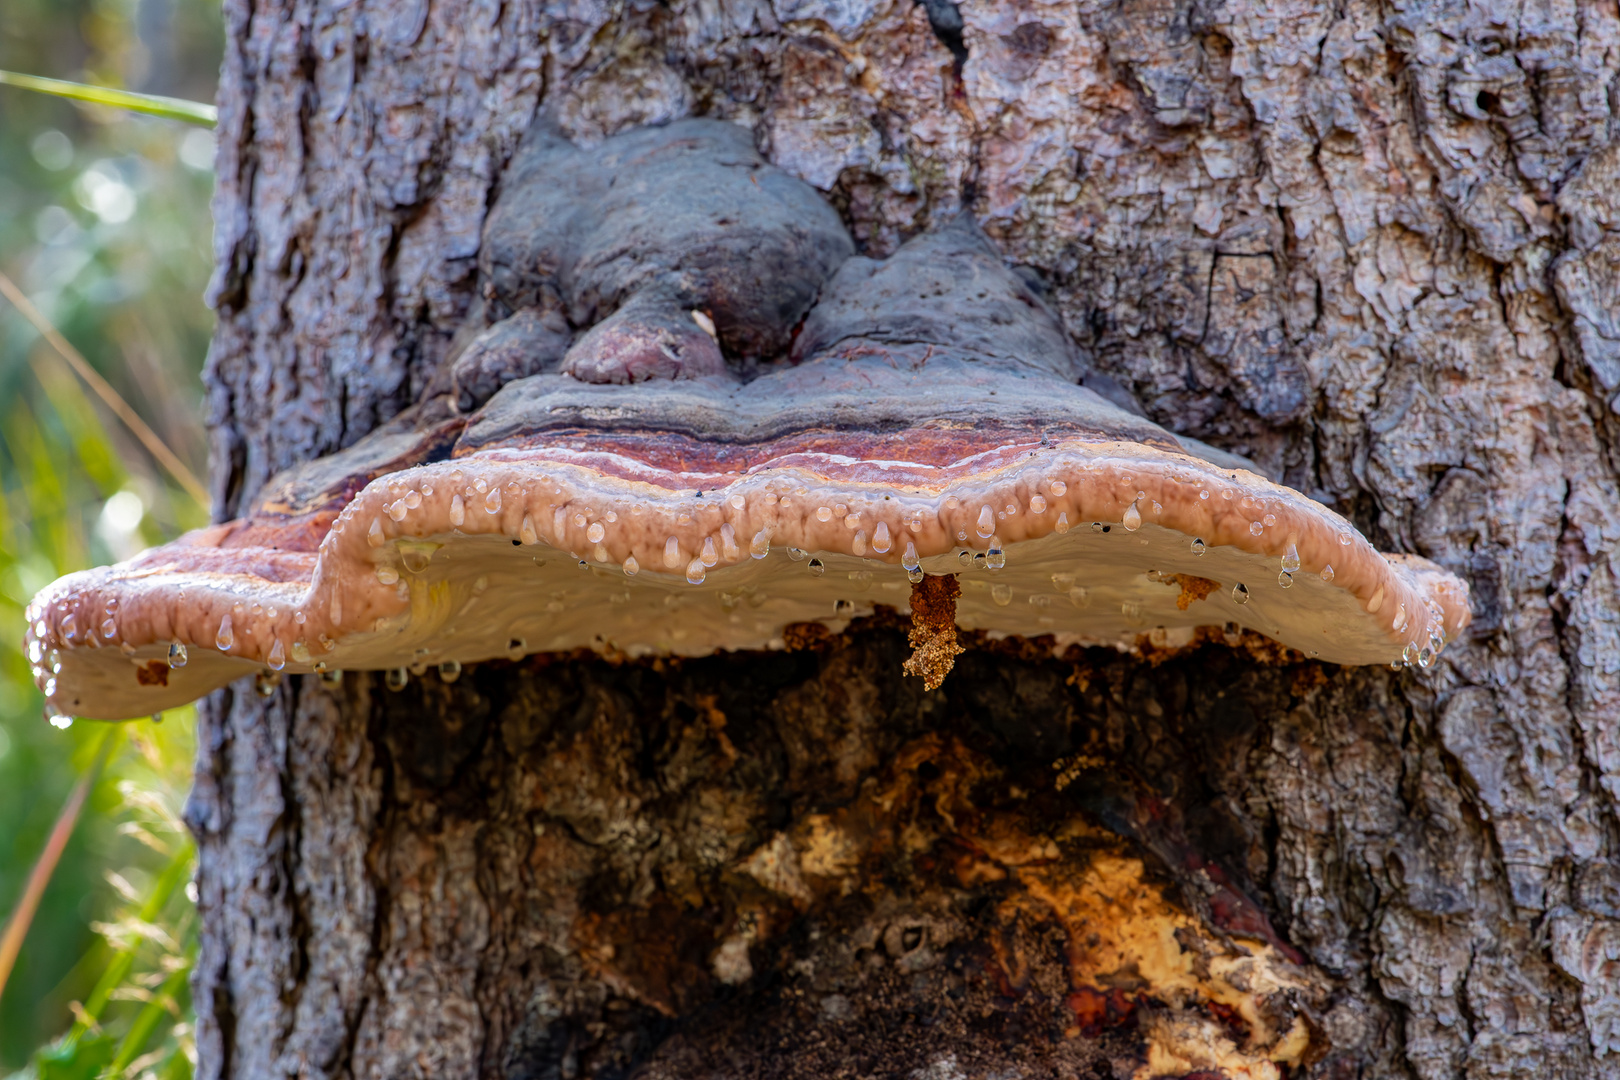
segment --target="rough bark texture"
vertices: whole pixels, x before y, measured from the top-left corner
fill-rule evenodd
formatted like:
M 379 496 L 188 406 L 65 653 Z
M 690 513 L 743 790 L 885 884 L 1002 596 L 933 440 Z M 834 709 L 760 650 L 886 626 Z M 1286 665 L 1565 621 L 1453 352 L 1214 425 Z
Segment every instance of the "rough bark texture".
M 691 113 L 748 123 L 771 160 L 825 190 L 871 254 L 970 205 L 1010 258 L 1043 282 L 1077 344 L 1165 426 L 1251 456 L 1264 471 L 1350 514 L 1383 549 L 1420 552 L 1470 579 L 1477 603 L 1473 637 L 1424 674 L 1332 669 L 1213 644 L 1168 660 L 971 647 L 939 692 L 900 677 L 905 632 L 885 621 L 785 654 L 615 668 L 594 658 L 482 666 L 449 687 L 429 676 L 397 695 L 354 675 L 337 691 L 292 679 L 270 701 L 227 691 L 204 708 L 191 821 L 199 837 L 204 941 L 195 979 L 203 1076 L 475 1076 L 1147 1075 L 1150 1047 L 1226 1044 L 1264 1059 L 1263 1024 L 1218 1008 L 1215 963 L 1256 941 L 1297 981 L 1268 999 L 1265 1025 L 1309 1031 L 1299 1076 L 1620 1076 L 1620 603 L 1615 574 L 1620 373 L 1620 10 L 1607 3 L 1002 0 L 674 0 L 666 4 L 585 0 L 228 0 L 216 210 L 218 333 L 210 368 L 218 511 L 231 513 L 280 467 L 347 445 L 409 404 L 432 377 L 471 305 L 481 224 L 510 153 L 542 102 L 576 139 Z M 1168 927 L 1205 973 L 1190 991 L 1108 967 L 1096 944 L 1136 920 Z M 1162 1076 L 1237 1067 L 1161 1057 Z

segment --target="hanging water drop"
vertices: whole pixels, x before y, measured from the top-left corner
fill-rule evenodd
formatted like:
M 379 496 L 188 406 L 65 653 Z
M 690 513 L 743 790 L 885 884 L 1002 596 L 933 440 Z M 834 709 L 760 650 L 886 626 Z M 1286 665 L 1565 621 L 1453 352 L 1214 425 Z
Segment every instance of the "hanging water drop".
M 663 559 L 666 568 L 673 569 L 680 567 L 683 561 L 678 538 L 672 535 L 667 538 L 664 550 Z
M 1281 569 L 1285 572 L 1291 574 L 1298 571 L 1301 564 L 1296 545 L 1290 541 L 1281 559 Z
M 1279 586 L 1285 589 L 1291 588 L 1293 581 L 1292 575 L 1286 571 L 1279 572 L 1278 581 Z
M 223 618 L 216 634 L 215 641 L 217 649 L 222 652 L 227 652 L 232 648 L 235 639 L 231 621 L 231 617 L 228 613 Z
M 746 502 L 745 498 L 740 494 L 734 494 L 729 497 L 728 501 L 732 508 L 738 510 L 744 509 Z
M 833 515 L 831 507 L 821 506 L 815 510 L 815 516 L 818 521 L 825 522 L 830 521 Z
M 886 554 L 892 547 L 891 535 L 887 523 L 880 521 L 874 531 L 872 538 L 872 549 L 879 554 Z
M 770 536 L 767 530 L 762 529 L 751 539 L 749 551 L 752 558 L 757 559 L 762 559 L 768 556 L 770 549 Z
M 1002 584 L 993 585 L 991 591 L 992 598 L 998 606 L 1006 606 L 1010 604 L 1013 597 L 1013 590 L 1010 585 Z
M 586 530 L 586 537 L 588 541 L 593 544 L 601 543 L 605 536 L 605 526 L 600 522 L 592 522 Z
M 622 567 L 623 571 L 627 577 L 634 577 L 638 573 L 640 568 L 638 560 L 632 554 L 624 560 Z
M 1054 497 L 1059 497 L 1065 495 L 1067 490 L 1066 483 L 1060 480 L 1055 480 L 1050 483 L 1049 488 Z
M 60 730 L 66 730 L 72 726 L 73 722 L 73 717 L 60 713 L 50 712 L 47 718 L 51 726 Z
M 403 500 L 396 500 L 387 506 L 386 511 L 389 517 L 396 522 L 400 522 L 407 516 L 409 509 L 406 505 Z
M 539 541 L 538 534 L 531 515 L 525 514 L 520 529 L 520 542 L 525 545 L 536 545 Z
M 920 560 L 918 556 L 914 542 L 908 540 L 901 561 L 902 566 L 908 571 L 916 570 L 920 565 Z
M 1076 586 L 1068 589 L 1067 594 L 1072 605 L 1077 609 L 1083 610 L 1089 607 L 1091 602 L 1089 590 L 1083 587 Z
M 846 618 L 853 616 L 855 608 L 854 602 L 848 600 L 840 599 L 834 601 L 834 616 Z
M 1205 554 L 1207 547 L 1205 541 L 1201 538 L 1194 538 L 1191 543 L 1191 551 L 1196 556 L 1201 556 Z
M 441 662 L 438 666 L 438 671 L 441 681 L 445 683 L 453 683 L 461 676 L 462 666 L 458 660 L 448 659 Z
M 851 546 L 852 552 L 855 556 L 860 557 L 864 556 L 867 548 L 867 538 L 864 530 L 858 530 L 855 534 L 851 541 Z
M 925 575 L 923 570 L 919 567 L 907 568 L 907 578 L 913 584 L 918 584 L 924 579 Z
M 1262 535 L 1264 527 L 1261 521 L 1256 520 L 1250 523 L 1249 532 L 1254 536 L 1258 536 Z
M 176 669 L 185 667 L 188 661 L 187 648 L 183 643 L 176 641 L 168 645 L 167 658 L 169 666 Z
M 387 670 L 385 677 L 385 684 L 389 690 L 397 692 L 402 690 L 408 685 L 409 673 L 405 667 L 397 667 Z
M 1249 591 L 1244 584 L 1238 582 L 1233 588 L 1231 592 L 1232 598 L 1235 603 L 1241 605 L 1246 605 L 1249 601 Z
M 719 562 L 719 556 L 712 537 L 706 537 L 699 557 L 704 567 L 713 567 Z
M 805 556 L 805 551 L 799 548 L 793 547 L 787 547 L 787 553 L 791 561 L 801 561 Z
M 408 509 L 417 509 L 421 504 L 422 498 L 419 492 L 413 489 L 407 492 L 403 501 Z
M 984 505 L 981 510 L 976 523 L 976 532 L 982 538 L 988 538 L 994 533 L 995 525 L 995 519 L 993 509 L 988 505 Z
M 1331 563 L 1323 566 L 1320 577 L 1323 582 L 1333 582 L 1335 573 Z
M 267 698 L 273 696 L 281 678 L 278 672 L 272 671 L 265 671 L 257 674 L 255 678 L 255 691 L 260 698 Z
M 1430 648 L 1422 648 L 1418 654 L 1418 663 L 1419 667 L 1426 670 L 1432 665 L 1435 659 L 1435 654 Z
M 1046 499 L 1042 496 L 1038 494 L 1031 496 L 1028 509 L 1035 514 L 1043 514 L 1047 507 Z
M 487 513 L 492 514 L 498 513 L 501 508 L 502 502 L 501 489 L 498 487 L 492 487 L 489 491 L 484 500 L 484 507 Z
M 1407 620 L 1407 615 L 1406 606 L 1402 602 L 1398 607 L 1392 623 L 1392 629 L 1396 632 L 1402 631 L 1405 627 Z
M 821 576 L 825 570 L 825 566 L 822 560 L 818 558 L 811 558 L 807 566 L 811 574 L 815 576 Z
M 998 539 L 993 540 L 986 554 L 986 564 L 990 570 L 998 570 L 1004 567 L 1006 562 L 1006 557 Z
M 329 688 L 337 688 L 343 680 L 343 671 L 339 669 L 326 669 L 323 664 L 323 669 L 318 672 L 318 677 L 322 686 Z
M 308 647 L 302 640 L 294 640 L 290 648 L 290 656 L 295 663 L 305 664 L 309 662 L 311 655 Z
M 508 640 L 506 648 L 506 654 L 510 660 L 515 661 L 520 660 L 526 653 L 527 647 L 525 638 L 515 637 Z
M 281 671 L 285 666 L 285 651 L 282 640 L 276 637 L 266 658 L 267 665 L 274 671 Z
M 380 547 L 385 541 L 385 537 L 380 517 L 374 517 L 367 534 L 368 544 L 372 547 Z
M 734 562 L 741 556 L 735 537 L 735 528 L 729 523 L 725 523 L 720 527 L 721 555 L 728 563 Z
M 1417 662 L 1419 658 L 1419 650 L 1416 644 L 1412 642 L 1408 642 L 1405 646 L 1402 653 L 1402 658 L 1408 666 Z
M 686 568 L 686 580 L 691 584 L 695 585 L 702 584 L 706 576 L 706 568 L 702 557 L 691 559 Z
M 391 567 L 385 566 L 376 567 L 375 575 L 379 582 L 384 585 L 395 585 L 399 580 L 399 575 L 397 571 Z

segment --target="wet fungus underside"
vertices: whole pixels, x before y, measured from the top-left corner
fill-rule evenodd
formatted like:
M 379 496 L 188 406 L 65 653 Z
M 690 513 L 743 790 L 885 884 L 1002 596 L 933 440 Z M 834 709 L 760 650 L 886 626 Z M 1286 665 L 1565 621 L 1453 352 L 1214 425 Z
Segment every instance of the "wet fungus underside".
M 481 307 L 419 404 L 357 445 L 277 477 L 243 519 L 204 529 L 120 565 L 66 576 L 29 607 L 28 653 L 51 712 L 120 720 L 176 706 L 248 673 L 438 668 L 452 679 L 463 663 L 586 647 L 629 656 L 782 647 L 788 626 L 816 620 L 836 630 L 879 605 L 913 610 L 911 672 L 938 686 L 957 651 L 953 626 L 1070 642 L 1128 643 L 1151 630 L 1173 644 L 1201 626 L 1237 623 L 1328 662 L 1427 664 L 1469 621 L 1467 586 L 1422 558 L 1379 554 L 1348 522 L 1304 496 L 1249 472 L 1241 460 L 1172 434 L 1080 385 L 1085 369 L 1057 318 L 965 215 L 879 261 L 858 256 L 839 218 L 812 188 L 767 164 L 743 127 L 693 119 L 579 148 L 542 128 L 531 134 L 506 174 L 480 250 Z

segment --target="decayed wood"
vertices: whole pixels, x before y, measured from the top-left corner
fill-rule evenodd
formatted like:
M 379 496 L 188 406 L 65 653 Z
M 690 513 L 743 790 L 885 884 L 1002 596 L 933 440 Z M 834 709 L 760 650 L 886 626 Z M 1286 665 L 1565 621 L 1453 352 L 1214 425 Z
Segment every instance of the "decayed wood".
M 977 642 L 938 692 L 900 678 L 904 632 L 883 624 L 786 654 L 615 668 L 594 659 L 483 666 L 449 687 L 429 676 L 398 696 L 353 676 L 336 692 L 293 680 L 268 704 L 244 689 L 207 704 L 190 819 L 199 836 L 204 941 L 196 979 L 203 1075 L 668 1076 L 878 1074 L 1131 1076 L 1155 1045 L 1167 1076 L 1203 1068 L 1170 1052 L 1207 1021 L 1252 1063 L 1288 1056 L 1281 1033 L 1304 1024 L 1298 1071 L 1311 1076 L 1608 1076 L 1620 1072 L 1620 605 L 1614 575 L 1620 264 L 1620 15 L 1612 5 L 1208 3 L 911 3 L 876 0 L 263 3 L 231 0 L 222 92 L 216 226 L 218 333 L 209 370 L 218 512 L 231 514 L 280 467 L 347 445 L 416 399 L 471 308 L 480 225 L 516 143 L 542 101 L 576 139 L 690 113 L 750 124 L 771 160 L 825 190 L 871 254 L 970 205 L 1010 258 L 1043 287 L 1093 364 L 1166 426 L 1250 456 L 1268 473 L 1349 513 L 1382 548 L 1422 553 L 1470 579 L 1477 605 L 1473 636 L 1427 673 L 1324 669 L 1213 643 L 1164 662 L 1090 654 L 1059 660 Z M 1115 977 L 1112 997 L 1049 880 L 1102 867 L 1140 883 L 1150 923 L 1182 930 L 1188 957 L 1261 941 L 1297 984 L 1269 998 L 1271 1034 L 1211 1006 L 1218 990 Z

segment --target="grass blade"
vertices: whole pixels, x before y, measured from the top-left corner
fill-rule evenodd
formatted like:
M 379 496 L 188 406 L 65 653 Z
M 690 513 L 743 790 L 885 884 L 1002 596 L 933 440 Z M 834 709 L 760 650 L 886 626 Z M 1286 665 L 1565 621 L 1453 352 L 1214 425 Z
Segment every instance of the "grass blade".
M 35 328 L 78 375 L 126 425 L 142 444 L 190 495 L 206 510 L 210 502 L 205 488 L 192 472 L 117 392 L 55 328 L 9 277 L 0 272 L 0 291 Z
M 103 734 L 92 762 L 73 788 L 31 873 L 24 890 L 0 940 L 0 994 L 3 991 L 39 903 L 70 837 L 90 790 L 105 764 L 114 744 L 114 736 L 118 729 L 110 725 Z
M 217 110 L 213 106 L 181 99 L 133 92 L 0 70 L 0 85 L 8 85 L 63 98 L 139 112 L 212 128 L 217 123 Z

